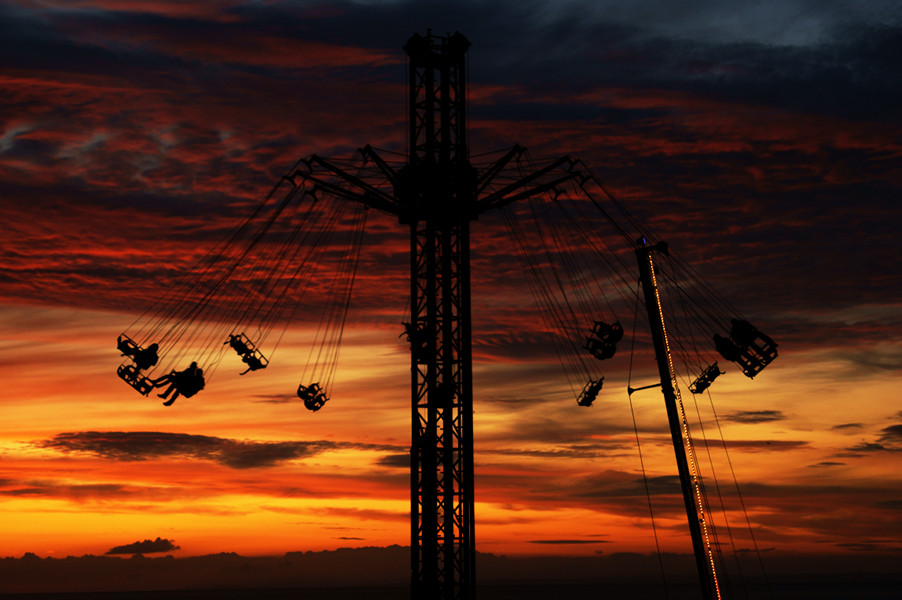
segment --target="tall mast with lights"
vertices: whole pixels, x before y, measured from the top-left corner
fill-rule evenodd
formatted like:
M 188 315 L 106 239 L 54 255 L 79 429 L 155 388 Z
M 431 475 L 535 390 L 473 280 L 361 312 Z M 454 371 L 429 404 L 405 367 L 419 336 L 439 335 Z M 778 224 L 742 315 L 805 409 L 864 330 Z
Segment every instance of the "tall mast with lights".
M 704 600 L 720 600 L 720 592 L 714 558 L 705 517 L 704 492 L 695 461 L 687 424 L 678 388 L 655 274 L 654 253 L 668 254 L 667 243 L 661 242 L 649 247 L 644 238 L 639 240 L 636 250 L 639 270 L 661 384 L 678 470 L 696 563 Z

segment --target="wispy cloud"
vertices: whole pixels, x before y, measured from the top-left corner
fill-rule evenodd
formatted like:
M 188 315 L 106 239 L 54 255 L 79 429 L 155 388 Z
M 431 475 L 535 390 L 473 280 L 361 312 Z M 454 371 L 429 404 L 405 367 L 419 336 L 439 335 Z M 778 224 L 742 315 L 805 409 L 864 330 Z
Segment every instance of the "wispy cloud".
M 309 458 L 330 450 L 351 448 L 377 450 L 393 450 L 393 446 L 321 441 L 303 442 L 265 442 L 243 441 L 199 435 L 159 432 L 88 432 L 61 433 L 48 440 L 41 441 L 36 445 L 68 453 L 76 452 L 92 454 L 109 460 L 122 461 L 141 461 L 155 458 L 172 457 L 214 461 L 235 469 L 270 467 L 283 462 Z
M 860 429 L 864 427 L 864 425 L 860 423 L 846 423 L 842 424 L 836 425 L 830 429 L 843 431 L 848 430 L 856 430 Z
M 902 424 L 896 424 L 885 427 L 881 431 L 878 440 L 880 442 L 893 445 L 902 444 Z
M 775 410 L 757 410 L 755 411 L 740 411 L 727 415 L 726 419 L 732 421 L 742 423 L 763 423 L 783 420 L 787 418 L 781 411 Z

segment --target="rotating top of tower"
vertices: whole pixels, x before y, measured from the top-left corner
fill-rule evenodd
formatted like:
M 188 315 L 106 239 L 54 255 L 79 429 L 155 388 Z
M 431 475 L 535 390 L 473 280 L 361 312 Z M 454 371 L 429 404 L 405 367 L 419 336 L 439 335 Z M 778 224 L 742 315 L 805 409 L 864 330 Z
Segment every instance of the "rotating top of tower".
M 416 33 L 411 36 L 403 48 L 408 55 L 412 63 L 417 66 L 424 66 L 424 63 L 430 63 L 437 59 L 446 58 L 452 60 L 463 56 L 471 44 L 463 34 L 456 32 L 448 36 L 433 35 L 430 28 L 425 36 Z

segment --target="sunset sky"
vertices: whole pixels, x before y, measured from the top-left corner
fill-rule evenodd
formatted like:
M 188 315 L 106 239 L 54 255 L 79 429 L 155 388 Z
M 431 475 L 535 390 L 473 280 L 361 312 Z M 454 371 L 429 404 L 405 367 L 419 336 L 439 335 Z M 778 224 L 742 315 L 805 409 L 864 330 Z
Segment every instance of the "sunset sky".
M 463 33 L 469 39 L 470 149 L 474 154 L 522 144 L 536 156 L 575 155 L 740 312 L 779 343 L 780 358 L 752 381 L 731 365 L 712 387 L 712 398 L 759 548 L 773 552 L 837 553 L 902 552 L 902 294 L 900 194 L 902 190 L 902 8 L 891 0 L 715 2 L 506 0 L 438 3 L 407 0 L 330 1 L 8 0 L 0 5 L 0 411 L 0 556 L 98 554 L 145 539 L 170 541 L 175 557 L 227 552 L 251 555 L 409 543 L 410 361 L 400 322 L 407 320 L 407 230 L 387 215 L 370 214 L 331 401 L 316 414 L 305 410 L 294 395 L 315 333 L 316 318 L 300 313 L 265 370 L 239 377 L 241 360 L 229 354 L 205 390 L 165 408 L 156 396 L 142 397 L 116 377 L 116 338 L 158 299 L 173 293 L 177 276 L 228 234 L 298 159 L 311 154 L 346 157 L 364 145 L 404 152 L 406 41 L 414 32 Z M 510 555 L 651 552 L 655 549 L 626 388 L 630 365 L 628 344 L 604 368 L 605 386 L 593 408 L 578 407 L 556 357 L 534 331 L 538 316 L 499 217 L 487 214 L 473 224 L 476 488 L 476 549 Z M 661 395 L 652 389 L 632 396 L 662 549 L 691 552 Z M 633 357 L 632 386 L 653 383 L 656 369 L 646 346 Z M 726 491 L 732 490 L 727 464 L 716 458 Z M 746 526 L 733 499 L 730 524 Z M 736 548 L 750 549 L 748 533 L 739 529 Z M 700 415 L 712 415 L 707 397 L 698 396 Z M 633 314 L 618 315 L 631 335 Z M 704 431 L 718 441 L 717 427 L 709 420 Z

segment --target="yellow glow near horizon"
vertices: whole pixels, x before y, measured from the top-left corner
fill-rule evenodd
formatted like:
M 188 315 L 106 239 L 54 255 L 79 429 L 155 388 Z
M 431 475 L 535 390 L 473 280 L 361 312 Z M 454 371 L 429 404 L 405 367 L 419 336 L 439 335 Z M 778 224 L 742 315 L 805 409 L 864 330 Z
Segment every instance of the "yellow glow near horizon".
M 114 546 L 161 537 L 180 545 L 179 556 L 233 551 L 250 555 L 277 555 L 289 551 L 409 543 L 409 473 L 403 463 L 410 446 L 409 372 L 404 345 L 382 330 L 349 333 L 332 401 L 314 415 L 292 400 L 306 350 L 305 332 L 289 332 L 270 370 L 238 377 L 239 362 L 223 363 L 208 391 L 166 409 L 156 397 L 142 397 L 116 378 L 115 337 L 129 319 L 118 314 L 70 309 L 4 307 L 2 315 L 9 324 L 0 376 L 5 383 L 0 512 L 8 534 L 0 542 L 0 556 L 102 554 Z M 571 555 L 654 550 L 623 374 L 612 372 L 595 407 L 578 408 L 562 382 L 535 387 L 519 365 L 483 363 L 477 366 L 475 431 L 477 550 L 512 555 Z M 889 516 L 874 498 L 859 502 L 854 514 L 840 514 L 844 494 L 865 495 L 899 484 L 898 454 L 841 456 L 849 447 L 876 440 L 891 410 L 873 399 L 894 398 L 897 381 L 890 377 L 861 377 L 852 385 L 827 385 L 819 370 L 842 374 L 849 366 L 817 356 L 791 353 L 753 381 L 733 372 L 718 379 L 717 409 L 735 473 L 752 490 L 743 495 L 760 545 L 782 549 L 836 551 L 865 533 L 877 538 Z M 61 433 L 102 432 L 158 432 L 162 435 L 208 436 L 219 452 L 238 444 L 325 443 L 312 454 L 236 469 L 221 454 L 166 454 L 165 444 L 135 448 L 137 461 L 49 445 Z M 676 474 L 660 392 L 649 391 L 633 396 L 647 474 L 660 487 Z M 653 497 L 662 550 L 690 551 L 681 499 Z M 729 475 L 706 396 L 685 406 L 692 423 L 697 401 L 720 479 Z M 730 420 L 736 414 L 761 410 L 780 411 L 773 423 Z M 830 509 L 823 519 L 842 518 L 856 529 L 830 529 L 804 514 Z M 799 491 L 808 488 L 835 495 L 828 505 Z M 735 499 L 727 510 L 732 525 L 745 523 Z M 702 475 L 710 482 L 706 452 L 698 451 Z M 701 429 L 690 423 L 698 449 Z

